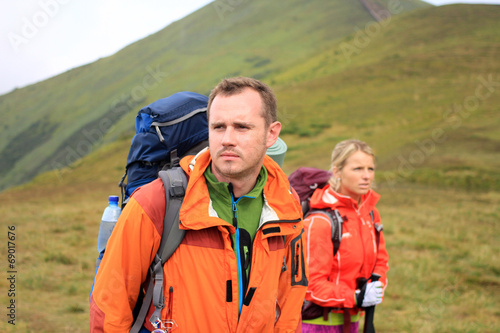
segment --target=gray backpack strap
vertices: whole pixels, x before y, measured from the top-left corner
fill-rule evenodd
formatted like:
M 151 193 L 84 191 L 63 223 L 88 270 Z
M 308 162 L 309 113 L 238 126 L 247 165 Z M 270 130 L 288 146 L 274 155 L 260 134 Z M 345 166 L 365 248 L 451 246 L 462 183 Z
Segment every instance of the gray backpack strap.
M 381 233 L 383 229 L 383 225 L 380 223 L 375 223 L 374 214 L 373 210 L 371 211 L 370 212 L 370 216 L 376 232 L 376 239 L 377 253 L 378 251 L 380 240 L 380 233 Z
M 130 333 L 138 333 L 143 325 L 151 303 L 155 306 L 155 310 L 149 321 L 156 327 L 161 319 L 161 311 L 164 307 L 165 303 L 163 291 L 163 265 L 175 251 L 182 241 L 185 234 L 185 230 L 179 229 L 179 215 L 188 181 L 185 173 L 181 167 L 177 166 L 170 169 L 163 170 L 159 172 L 159 176 L 162 180 L 165 188 L 166 208 L 163 227 L 163 231 L 160 246 L 149 270 L 149 279 L 147 290 L 141 308 Z
M 334 256 L 335 256 L 339 249 L 343 233 L 343 220 L 338 210 L 330 210 L 327 212 L 331 215 L 332 219 L 332 242 L 336 245 L 337 245 L 334 249 Z
M 334 257 L 336 254 L 340 246 L 343 230 L 343 220 L 338 210 L 326 209 L 328 210 L 312 210 L 307 213 L 304 218 L 312 214 L 322 214 L 328 217 L 331 223 L 332 232 L 331 235 L 332 240 L 334 249 L 333 251 Z
M 170 169 L 163 170 L 159 172 L 159 176 L 162 180 L 165 188 L 165 194 L 168 199 L 165 214 L 163 232 L 161 243 L 158 252 L 162 265 L 167 261 L 181 243 L 185 233 L 185 230 L 179 228 L 179 214 L 183 201 L 188 181 L 185 173 L 181 167 L 177 166 Z
M 152 300 L 154 283 L 154 279 L 150 278 L 142 304 L 139 312 L 137 317 L 129 333 L 138 333 L 141 329 L 143 325 Z M 153 268 L 152 270 L 153 265 L 150 265 L 148 277 L 153 277 Z M 157 255 L 154 259 L 156 260 Z M 139 301 L 141 300 L 136 300 Z

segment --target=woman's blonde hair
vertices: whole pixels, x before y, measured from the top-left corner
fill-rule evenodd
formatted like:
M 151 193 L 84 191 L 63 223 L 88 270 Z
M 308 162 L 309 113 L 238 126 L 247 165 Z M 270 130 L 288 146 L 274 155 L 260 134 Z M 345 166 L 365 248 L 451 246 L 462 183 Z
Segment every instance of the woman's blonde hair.
M 342 170 L 346 163 L 347 159 L 357 151 L 361 151 L 367 154 L 372 156 L 375 163 L 375 155 L 373 149 L 364 142 L 359 140 L 349 139 L 338 143 L 335 147 L 332 152 L 331 161 L 331 166 L 332 176 L 329 181 L 329 183 L 334 190 L 338 192 L 340 185 L 339 179 L 336 178 L 333 172 L 335 168 L 340 171 Z

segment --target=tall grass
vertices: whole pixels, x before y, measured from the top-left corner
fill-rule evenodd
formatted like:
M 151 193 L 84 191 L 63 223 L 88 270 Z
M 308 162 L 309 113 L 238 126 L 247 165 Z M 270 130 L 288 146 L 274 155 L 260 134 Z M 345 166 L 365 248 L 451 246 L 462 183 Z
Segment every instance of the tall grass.
M 384 231 L 390 256 L 389 284 L 383 304 L 377 309 L 376 324 L 381 332 L 497 332 L 500 325 L 500 244 L 497 240 L 500 229 L 498 221 L 500 217 L 500 192 L 479 192 L 455 191 L 451 189 L 406 184 L 395 188 L 381 187 L 382 198 L 380 208 L 384 224 Z
M 0 194 L 0 204 L 1 227 L 5 236 L 2 238 L 5 249 L 1 267 L 3 272 L 7 271 L 6 260 L 7 226 L 16 226 L 16 266 L 17 274 L 15 299 L 17 308 L 16 326 L 9 324 L 4 314 L 10 298 L 4 291 L 0 296 L 3 316 L 0 325 L 1 332 L 88 332 L 88 316 L 89 294 L 95 270 L 95 261 L 97 252 L 96 241 L 102 212 L 107 203 L 107 195 L 112 194 L 120 195 L 117 184 L 121 176 L 130 140 L 123 140 L 91 155 L 70 168 L 44 174 L 38 177 L 32 183 Z M 8 290 L 8 281 L 3 277 L 0 282 L 0 290 Z

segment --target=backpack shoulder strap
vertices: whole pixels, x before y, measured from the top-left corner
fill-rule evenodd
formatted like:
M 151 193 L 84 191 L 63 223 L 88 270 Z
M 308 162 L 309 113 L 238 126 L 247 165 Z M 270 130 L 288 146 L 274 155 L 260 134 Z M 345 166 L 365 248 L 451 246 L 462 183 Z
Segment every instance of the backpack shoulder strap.
M 149 321 L 156 326 L 161 318 L 161 310 L 164 306 L 163 283 L 163 265 L 175 251 L 182 241 L 185 234 L 185 230 L 179 228 L 179 215 L 188 181 L 185 173 L 180 166 L 176 166 L 169 169 L 163 170 L 159 172 L 159 176 L 162 180 L 165 189 L 166 207 L 161 242 L 156 255 L 149 269 L 149 281 L 141 308 L 132 328 L 129 333 L 138 333 L 142 327 L 151 303 L 155 306 L 155 310 Z
M 179 165 L 170 169 L 163 170 L 159 172 L 159 176 L 162 180 L 165 188 L 166 206 L 161 244 L 158 250 L 158 254 L 163 265 L 167 261 L 181 243 L 185 233 L 185 230 L 179 228 L 179 214 L 183 201 L 188 181 L 185 173 Z
M 374 212 L 372 211 L 374 210 L 370 211 L 370 216 L 376 232 L 376 239 L 377 253 L 378 251 L 380 240 L 380 233 L 381 233 L 383 229 L 383 225 L 380 223 L 375 223 Z
M 331 235 L 333 246 L 333 253 L 335 257 L 339 249 L 341 241 L 343 230 L 343 220 L 338 210 L 325 209 L 327 210 L 312 210 L 307 213 L 304 218 L 312 214 L 322 214 L 328 217 L 331 223 Z

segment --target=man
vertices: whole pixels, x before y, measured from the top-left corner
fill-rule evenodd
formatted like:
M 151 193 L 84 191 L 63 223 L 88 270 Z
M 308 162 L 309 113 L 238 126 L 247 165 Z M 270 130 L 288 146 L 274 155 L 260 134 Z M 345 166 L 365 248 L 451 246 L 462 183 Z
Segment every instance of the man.
M 266 155 L 266 150 L 274 144 L 281 130 L 276 114 L 276 99 L 271 89 L 260 81 L 248 78 L 225 79 L 211 91 L 208 104 L 209 150 L 194 157 L 190 156 L 181 160 L 181 165 L 187 174 L 189 182 L 180 214 L 180 228 L 187 230 L 183 241 L 165 265 L 163 286 L 165 301 L 160 320 L 174 322 L 175 332 L 295 332 L 299 321 L 301 308 L 307 287 L 307 273 L 304 265 L 303 230 L 300 205 L 292 192 L 286 176 L 275 162 Z M 128 332 L 133 322 L 133 310 L 150 265 L 160 244 L 165 204 L 163 184 L 158 179 L 136 191 L 124 210 L 109 241 L 107 251 L 97 275 L 91 302 L 90 332 Z M 152 332 L 153 326 L 146 319 L 145 328 Z

